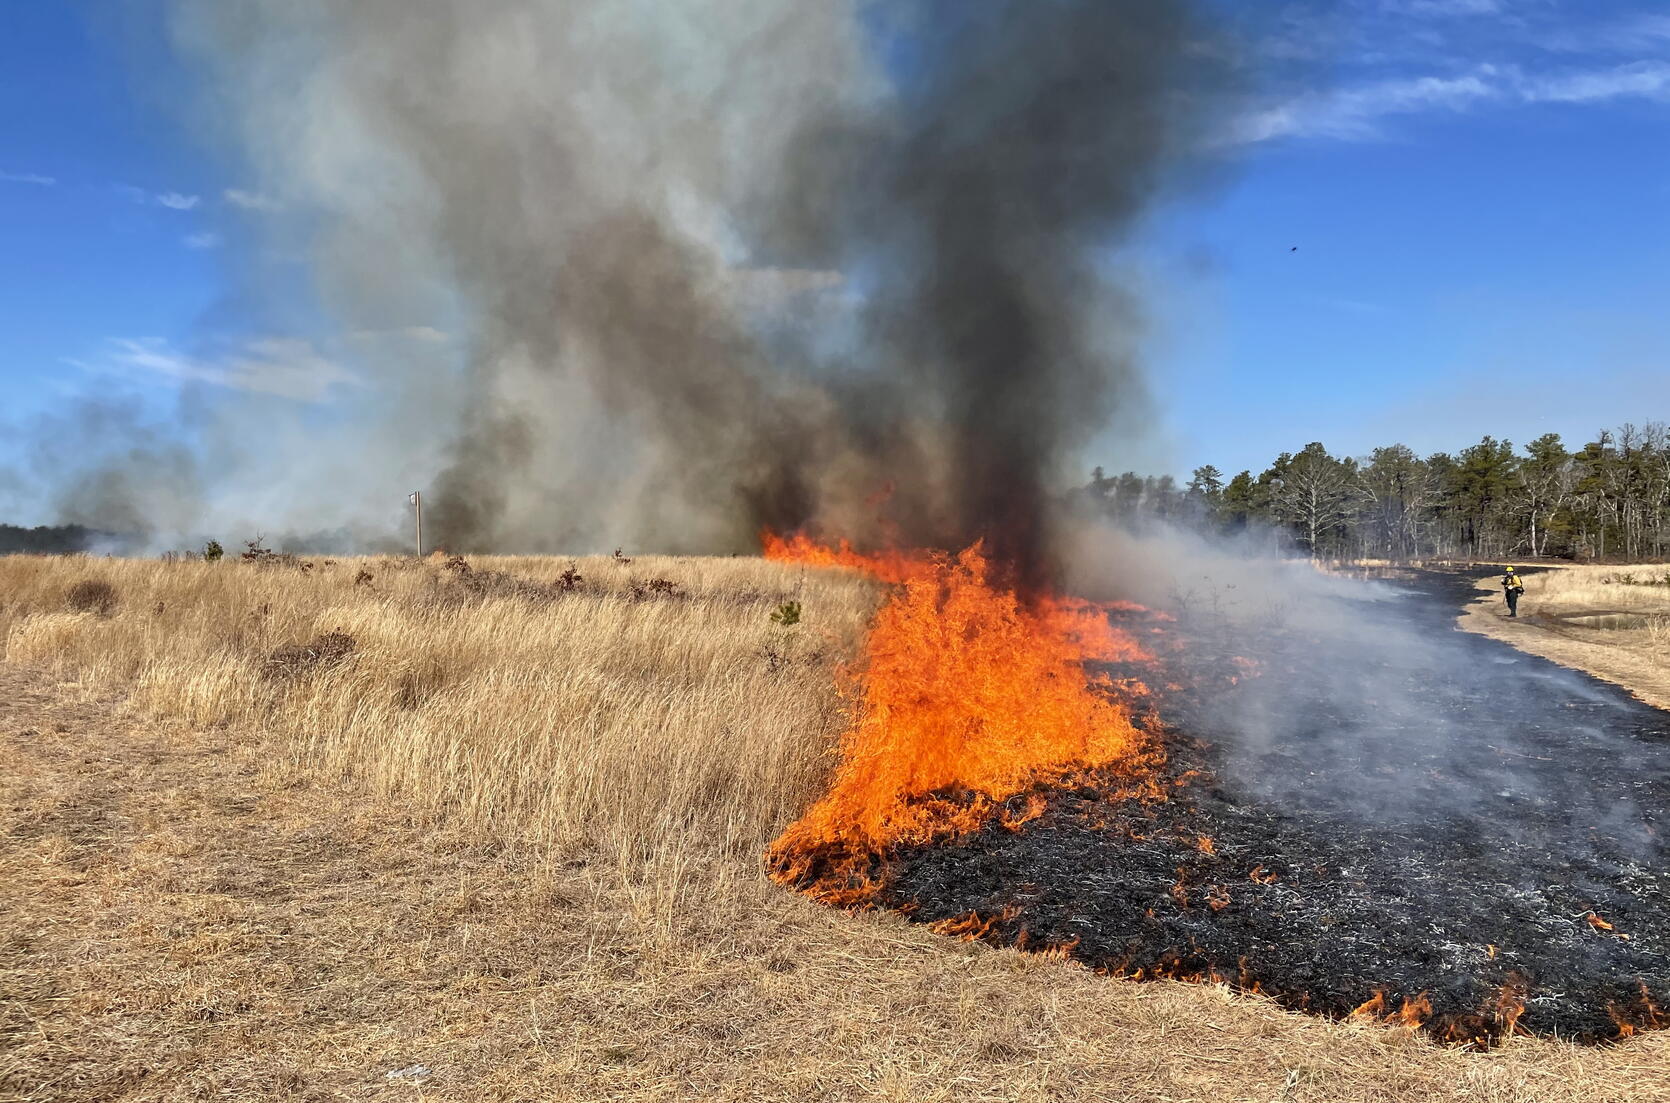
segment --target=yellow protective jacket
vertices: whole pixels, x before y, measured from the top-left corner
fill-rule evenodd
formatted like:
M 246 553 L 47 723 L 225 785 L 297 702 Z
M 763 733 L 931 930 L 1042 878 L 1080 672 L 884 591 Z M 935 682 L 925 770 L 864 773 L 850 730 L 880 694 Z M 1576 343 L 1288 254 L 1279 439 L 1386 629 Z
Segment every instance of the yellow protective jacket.
M 1506 573 L 1503 577 L 1503 586 L 1505 591 L 1524 592 L 1524 585 L 1517 573 Z

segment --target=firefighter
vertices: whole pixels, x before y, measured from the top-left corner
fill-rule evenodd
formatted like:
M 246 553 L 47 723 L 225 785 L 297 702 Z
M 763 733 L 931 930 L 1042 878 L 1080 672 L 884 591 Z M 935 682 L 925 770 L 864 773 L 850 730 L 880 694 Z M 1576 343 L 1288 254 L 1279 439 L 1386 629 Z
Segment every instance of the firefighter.
M 1508 565 L 1502 580 L 1508 611 L 1508 617 L 1517 617 L 1517 604 L 1520 596 L 1524 590 L 1523 582 L 1516 572 L 1514 567 Z

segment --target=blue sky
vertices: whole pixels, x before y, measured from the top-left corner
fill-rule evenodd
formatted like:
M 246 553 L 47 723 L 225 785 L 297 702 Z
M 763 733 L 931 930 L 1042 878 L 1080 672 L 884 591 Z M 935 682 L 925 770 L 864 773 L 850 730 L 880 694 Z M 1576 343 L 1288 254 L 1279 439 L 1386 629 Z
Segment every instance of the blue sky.
M 1609 424 L 1670 418 L 1670 131 L 1670 6 L 1569 0 L 1344 0 L 1337 3 L 1263 3 L 1239 43 L 1253 62 L 1253 103 L 1225 127 L 1227 174 L 1163 205 L 1121 258 L 1139 272 L 1153 317 L 1149 358 L 1157 431 L 1142 443 L 1108 437 L 1089 460 L 1178 473 L 1208 461 L 1231 473 L 1318 438 L 1344 455 L 1400 440 L 1423 452 L 1464 446 L 1487 432 L 1521 442 L 1551 430 L 1578 441 Z M 84 395 L 120 396 L 145 415 L 170 418 L 184 395 L 211 402 L 216 392 L 263 388 L 302 405 L 327 399 L 339 374 L 329 335 L 306 329 L 292 312 L 305 293 L 261 301 L 249 275 L 265 200 L 197 135 L 204 106 L 168 48 L 161 4 L 9 1 L 0 52 L 0 314 L 0 427 L 24 423 Z M 29 494 L 0 477 L 0 512 L 29 510 Z M 20 435 L 0 443 L 0 466 L 17 463 Z M 1249 7 L 1225 2 L 1226 18 Z
M 1154 299 L 1162 319 L 1153 373 L 1175 468 L 1207 461 L 1232 472 L 1315 438 L 1348 455 L 1399 439 L 1422 452 L 1464 446 L 1486 433 L 1522 442 L 1549 430 L 1583 440 L 1605 425 L 1670 418 L 1670 217 L 1670 8 L 1658 5 L 1496 0 L 1387 0 L 1294 11 L 1294 38 L 1264 41 L 1273 74 L 1266 106 L 1247 122 L 1247 147 L 1232 180 L 1209 196 L 1169 208 L 1145 244 L 1158 286 Z
M 115 24 L 74 3 L 11 2 L 6 8 L 6 33 L 0 40 L 0 184 L 0 318 L 0 407 L 10 420 L 56 406 L 68 395 L 110 384 L 71 364 L 99 359 L 109 340 L 184 336 L 215 300 L 220 279 L 217 194 L 209 164 L 162 102 L 165 82 L 135 81 L 136 70 L 164 68 L 159 28 L 147 37 L 143 20 Z M 165 407 L 173 401 L 156 380 L 142 379 L 123 390 Z

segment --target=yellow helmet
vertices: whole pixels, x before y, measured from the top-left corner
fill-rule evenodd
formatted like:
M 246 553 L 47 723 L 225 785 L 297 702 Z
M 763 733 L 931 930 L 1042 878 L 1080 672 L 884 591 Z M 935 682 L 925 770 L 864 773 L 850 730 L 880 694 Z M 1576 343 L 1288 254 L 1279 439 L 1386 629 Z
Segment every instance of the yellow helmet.
M 1515 569 L 1513 566 L 1509 566 L 1505 569 L 1507 573 L 1514 573 Z

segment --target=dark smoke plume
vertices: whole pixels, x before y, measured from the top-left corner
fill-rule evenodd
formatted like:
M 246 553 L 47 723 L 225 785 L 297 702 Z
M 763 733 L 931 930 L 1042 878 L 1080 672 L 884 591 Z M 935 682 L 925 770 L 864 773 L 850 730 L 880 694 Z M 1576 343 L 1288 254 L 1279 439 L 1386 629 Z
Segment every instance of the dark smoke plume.
M 1090 436 L 1143 402 L 1132 360 L 1136 314 L 1106 259 L 1155 193 L 1194 165 L 1231 69 L 1186 5 L 1172 0 L 925 0 L 889 5 L 781 0 L 592 0 L 179 0 L 179 40 L 207 65 L 221 102 L 238 105 L 241 140 L 271 209 L 308 218 L 321 297 L 350 330 L 374 332 L 451 317 L 464 354 L 455 371 L 419 370 L 370 348 L 364 359 L 410 449 L 434 441 L 432 517 L 440 541 L 455 550 L 584 550 L 621 542 L 676 551 L 750 550 L 762 526 L 951 547 L 982 537 L 1025 572 L 1045 566 L 1048 491 Z
M 1115 402 L 1141 400 L 1128 346 L 1134 317 L 1122 295 L 1099 276 L 1095 262 L 1193 145 L 1207 70 L 1184 5 L 1144 3 L 927 4 L 917 12 L 922 28 L 933 22 L 920 70 L 891 104 L 896 113 L 864 130 L 815 120 L 806 130 L 786 188 L 790 240 L 814 249 L 815 265 L 876 272 L 865 320 L 866 357 L 886 371 L 888 409 L 930 414 L 932 426 L 883 421 L 888 471 L 909 471 L 909 450 L 921 449 L 942 468 L 944 481 L 907 512 L 928 526 L 909 534 L 918 542 L 953 547 L 984 536 L 1003 559 L 1022 565 L 1040 564 L 1050 477 L 1113 414 Z

